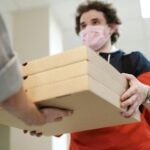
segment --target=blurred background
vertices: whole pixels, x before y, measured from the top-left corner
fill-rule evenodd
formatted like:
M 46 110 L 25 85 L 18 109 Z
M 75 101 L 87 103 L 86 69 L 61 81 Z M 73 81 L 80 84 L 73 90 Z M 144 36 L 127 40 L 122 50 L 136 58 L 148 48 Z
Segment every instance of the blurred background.
M 76 9 L 79 4 L 86 0 L 0 0 L 0 10 L 6 23 L 9 32 L 11 43 L 13 48 L 18 54 L 20 61 L 23 62 L 31 60 L 49 55 L 53 55 L 82 45 L 79 38 L 75 33 L 75 21 L 74 23 L 75 13 Z M 104 1 L 111 2 L 117 8 L 119 16 L 122 20 L 122 24 L 119 29 L 121 35 L 116 45 L 117 48 L 122 48 L 125 52 L 129 52 L 137 50 L 141 51 L 149 60 L 150 58 L 150 8 L 147 7 L 150 6 L 150 1 L 146 0 L 102 0 Z M 67 150 L 69 143 L 69 134 L 64 135 L 60 138 L 48 137 L 44 137 L 38 138 L 23 134 L 23 131 L 13 128 L 9 128 L 1 125 L 0 130 L 0 149 L 3 150 Z

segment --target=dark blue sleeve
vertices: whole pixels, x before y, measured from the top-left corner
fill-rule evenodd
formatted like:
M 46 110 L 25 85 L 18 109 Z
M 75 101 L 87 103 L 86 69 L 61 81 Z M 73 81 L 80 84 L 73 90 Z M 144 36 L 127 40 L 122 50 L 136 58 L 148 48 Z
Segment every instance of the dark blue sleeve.
M 137 51 L 133 52 L 132 52 L 130 56 L 132 68 L 133 69 L 133 73 L 136 77 L 140 75 L 141 74 L 145 73 L 146 72 L 150 72 L 150 62 L 141 52 Z

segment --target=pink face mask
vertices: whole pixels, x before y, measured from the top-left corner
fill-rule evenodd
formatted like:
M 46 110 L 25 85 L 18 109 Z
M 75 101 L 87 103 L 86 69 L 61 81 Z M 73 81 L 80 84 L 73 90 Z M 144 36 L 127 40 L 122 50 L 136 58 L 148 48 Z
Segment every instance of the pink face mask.
M 83 43 L 84 44 L 88 47 L 96 51 L 102 48 L 106 43 L 109 40 L 110 36 L 110 31 L 108 27 L 106 26 L 87 26 L 85 29 L 80 32 L 80 34 L 79 34 Z

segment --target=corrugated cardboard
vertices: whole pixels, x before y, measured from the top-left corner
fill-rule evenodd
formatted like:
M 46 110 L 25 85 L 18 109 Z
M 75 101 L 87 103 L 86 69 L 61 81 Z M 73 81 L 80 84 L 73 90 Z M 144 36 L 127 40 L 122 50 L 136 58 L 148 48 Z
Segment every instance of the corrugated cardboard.
M 84 75 L 89 75 L 102 84 L 111 90 L 118 94 L 119 93 L 123 93 L 127 87 L 128 86 L 127 83 L 126 79 L 118 72 L 116 71 L 115 75 L 114 72 L 114 68 L 112 67 L 105 61 L 101 58 L 99 58 L 99 64 L 95 64 L 89 61 L 84 61 L 77 63 L 54 69 L 44 72 L 43 72 L 28 76 L 29 77 L 24 80 L 24 86 L 26 90 L 33 88 L 45 85 L 46 84 L 50 84 L 61 81 L 66 80 Z M 109 66 L 112 71 L 111 74 L 104 68 L 105 65 L 105 67 Z
M 117 74 L 118 76 L 118 71 L 116 71 L 116 69 L 111 70 L 112 66 L 110 65 L 107 66 L 108 68 L 105 67 L 105 64 L 103 67 L 102 63 L 107 62 L 103 59 L 104 58 L 100 59 L 101 57 L 92 50 L 86 47 L 80 47 L 78 48 L 69 50 L 57 55 L 49 56 L 24 63 L 24 64 L 22 67 L 23 75 L 26 76 L 27 76 L 39 73 L 62 67 L 76 63 L 83 61 L 89 61 L 97 65 L 97 64 L 101 66 L 101 68 L 104 68 L 108 73 L 112 73 L 113 70 L 113 74 Z M 119 75 L 118 77 L 120 77 Z
M 140 117 L 139 112 L 131 118 L 127 119 L 123 118 L 120 114 L 120 97 L 127 88 L 128 84 L 125 78 L 114 68 L 107 62 L 102 58 L 92 51 L 84 47 L 79 48 L 71 50 L 58 55 L 52 56 L 36 60 L 29 62 L 23 66 L 24 78 L 24 85 L 28 96 L 32 98 L 35 103 L 40 106 L 50 106 L 57 107 L 74 110 L 73 116 L 71 117 L 64 118 L 64 120 L 60 122 L 52 123 L 39 127 L 31 127 L 27 126 L 22 122 L 13 116 L 2 109 L 0 111 L 0 123 L 3 124 L 16 127 L 18 128 L 30 130 L 30 131 L 35 130 L 42 132 L 46 135 L 52 135 L 86 130 L 106 127 L 134 122 L 139 121 Z
M 88 76 L 83 76 L 63 81 L 53 84 L 46 85 L 28 90 L 27 94 L 33 98 L 41 106 L 45 106 L 49 105 L 57 107 L 66 108 L 74 110 L 73 116 L 71 117 L 64 118 L 64 120 L 60 122 L 48 124 L 42 127 L 29 127 L 25 125 L 20 121 L 11 116 L 7 113 L 1 110 L 0 114 L 0 118 L 1 118 L 0 122 L 14 126 L 18 128 L 26 129 L 31 130 L 36 130 L 42 132 L 46 135 L 52 135 L 72 132 L 76 131 L 80 131 L 98 128 L 106 127 L 120 124 L 124 124 L 139 121 L 139 114 L 129 119 L 123 118 L 120 114 L 120 96 L 110 90 L 92 78 Z

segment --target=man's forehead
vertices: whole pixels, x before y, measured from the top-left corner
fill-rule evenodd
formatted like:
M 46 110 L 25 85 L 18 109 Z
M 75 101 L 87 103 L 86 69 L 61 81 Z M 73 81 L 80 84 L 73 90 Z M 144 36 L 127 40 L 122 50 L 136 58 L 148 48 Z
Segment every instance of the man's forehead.
M 89 11 L 82 14 L 80 21 L 80 23 L 91 20 L 98 18 L 96 19 L 105 19 L 103 13 L 103 12 L 95 10 L 89 10 Z

